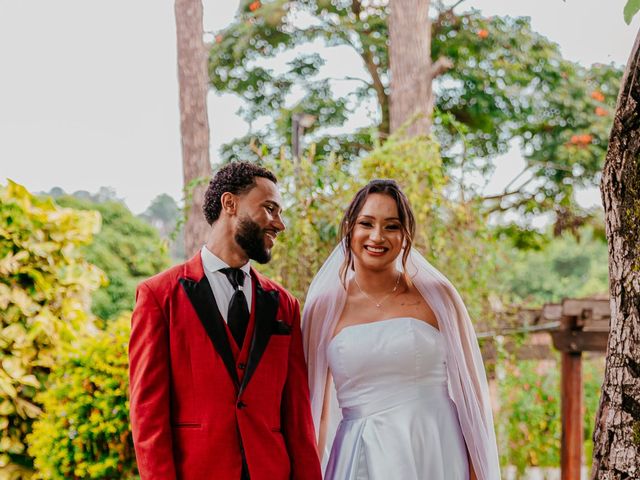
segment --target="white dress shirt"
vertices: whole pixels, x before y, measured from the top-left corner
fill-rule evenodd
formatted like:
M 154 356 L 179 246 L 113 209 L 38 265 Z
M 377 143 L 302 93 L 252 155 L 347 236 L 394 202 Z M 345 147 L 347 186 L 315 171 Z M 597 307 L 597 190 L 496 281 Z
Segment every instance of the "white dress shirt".
M 205 273 L 213 292 L 216 303 L 224 321 L 227 322 L 228 307 L 235 290 L 224 273 L 219 271 L 230 266 L 203 246 L 201 252 L 201 257 Z M 252 293 L 252 281 L 250 273 L 250 263 L 248 262 L 240 268 L 245 274 L 244 284 L 242 288 L 246 298 L 248 306 L 248 310 L 251 311 Z

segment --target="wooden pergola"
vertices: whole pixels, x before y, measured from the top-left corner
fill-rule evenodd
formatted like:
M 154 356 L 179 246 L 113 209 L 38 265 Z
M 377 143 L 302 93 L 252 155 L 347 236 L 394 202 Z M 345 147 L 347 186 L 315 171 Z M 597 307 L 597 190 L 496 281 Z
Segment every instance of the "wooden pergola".
M 562 428 L 561 451 L 561 480 L 580 480 L 582 459 L 583 419 L 582 409 L 583 405 L 582 352 L 606 352 L 609 331 L 610 311 L 609 299 L 588 298 L 586 299 L 565 299 L 561 304 L 547 304 L 543 308 L 534 310 L 524 309 L 517 313 L 520 327 L 479 334 L 479 338 L 489 338 L 499 335 L 507 336 L 511 334 L 526 332 L 548 332 L 551 336 L 553 345 L 561 354 L 561 410 Z M 520 345 L 514 342 L 507 342 L 504 347 L 519 359 L 548 359 L 550 355 L 550 347 L 544 344 L 527 343 Z M 483 347 L 483 357 L 487 360 L 495 359 L 496 353 L 493 342 L 487 342 Z

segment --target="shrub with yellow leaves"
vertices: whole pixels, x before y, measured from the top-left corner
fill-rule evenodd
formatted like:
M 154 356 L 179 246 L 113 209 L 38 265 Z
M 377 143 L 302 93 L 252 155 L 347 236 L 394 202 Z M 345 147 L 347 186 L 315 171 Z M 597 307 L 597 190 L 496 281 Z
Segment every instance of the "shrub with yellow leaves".
M 91 321 L 89 310 L 90 295 L 105 281 L 102 272 L 81 257 L 77 248 L 88 243 L 100 227 L 100 216 L 95 212 L 60 208 L 49 199 L 41 199 L 32 195 L 23 187 L 9 180 L 6 186 L 0 187 L 0 478 L 29 478 L 32 460 L 27 453 L 26 436 L 30 433 L 33 421 L 41 412 L 41 407 L 36 398 L 37 393 L 43 389 L 47 376 L 54 365 L 57 353 L 62 345 L 70 344 Z
M 106 331 L 99 331 L 96 335 L 87 334 L 77 344 L 75 348 L 67 352 L 49 378 L 49 389 L 37 396 L 43 406 L 44 412 L 34 425 L 33 432 L 29 437 L 29 452 L 34 458 L 37 471 L 35 478 L 56 480 L 83 479 L 129 479 L 137 476 L 135 457 L 129 424 L 128 373 L 127 345 L 130 331 L 130 315 L 126 314 L 110 323 Z

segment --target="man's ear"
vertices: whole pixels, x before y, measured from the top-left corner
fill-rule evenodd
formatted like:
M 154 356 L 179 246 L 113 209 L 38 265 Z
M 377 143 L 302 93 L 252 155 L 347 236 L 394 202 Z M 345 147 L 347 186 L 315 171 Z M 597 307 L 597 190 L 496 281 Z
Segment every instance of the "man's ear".
M 228 215 L 234 215 L 237 210 L 237 196 L 229 192 L 224 192 L 221 197 L 221 206 L 223 211 Z

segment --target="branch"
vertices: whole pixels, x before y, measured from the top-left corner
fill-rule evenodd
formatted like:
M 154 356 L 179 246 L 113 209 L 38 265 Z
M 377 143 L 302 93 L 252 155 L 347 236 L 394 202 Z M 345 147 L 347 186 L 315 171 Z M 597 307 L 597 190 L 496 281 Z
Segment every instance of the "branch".
M 265 160 L 264 156 L 261 151 L 259 147 L 255 138 L 251 138 L 249 146 L 250 150 L 257 155 L 260 160 L 263 161 Z
M 573 172 L 573 169 L 569 166 L 563 165 L 548 161 L 546 162 L 541 161 L 537 162 L 533 161 L 532 166 L 538 166 L 546 168 L 552 168 L 556 170 L 564 171 Z
M 465 181 L 464 183 L 465 175 L 465 164 L 468 158 L 467 154 L 468 150 L 468 146 L 467 142 L 463 140 L 463 149 L 462 160 L 460 164 L 461 175 L 459 184 L 460 186 L 460 197 L 461 203 L 465 203 Z
M 450 58 L 446 57 L 439 57 L 437 61 L 431 65 L 430 72 L 430 78 L 434 79 L 447 71 L 452 68 L 453 68 L 454 64 Z
M 443 19 L 453 16 L 453 10 L 459 5 L 466 0 L 458 0 L 454 5 L 450 7 L 445 10 L 443 5 L 439 1 L 441 7 L 440 6 L 436 7 L 438 14 L 436 19 L 432 21 L 432 26 L 436 28 L 432 28 L 432 32 L 436 30 L 440 26 Z M 442 7 L 442 10 L 439 9 Z
M 482 201 L 495 200 L 502 200 L 502 199 L 522 192 L 522 189 L 532 181 L 533 181 L 535 177 L 530 178 L 516 189 L 509 191 L 508 189 L 522 174 L 529 169 L 525 169 L 512 180 L 504 189 L 502 193 L 493 195 L 486 196 L 481 198 Z
M 355 15 L 357 19 L 360 19 L 360 15 L 362 7 L 360 0 L 353 0 L 352 3 L 352 11 Z
M 364 79 L 362 78 L 350 76 L 345 76 L 341 78 L 333 77 L 329 78 L 330 80 L 335 81 L 357 81 L 362 83 L 371 88 L 372 84 Z
M 504 192 L 508 191 L 509 188 L 525 173 L 532 167 L 528 166 L 527 166 L 506 185 L 504 189 Z
M 378 68 L 373 59 L 372 53 L 363 47 L 361 55 L 365 63 L 365 65 L 372 78 L 373 83 L 373 87 L 376 93 L 381 108 L 383 120 L 380 129 L 385 132 L 389 131 L 388 97 L 385 91 L 385 87 L 381 80 L 378 70 Z
M 532 176 L 516 189 L 509 191 L 509 189 L 519 178 L 533 167 L 548 168 L 559 170 L 572 172 L 572 168 L 567 166 L 562 165 L 551 162 L 537 162 L 526 167 L 506 185 L 502 193 L 483 197 L 480 199 L 483 201 L 498 200 L 521 193 L 523 188 L 534 180 L 537 177 Z M 513 207 L 512 205 L 501 210 L 505 210 Z M 495 211 L 493 209 L 489 211 Z
M 452 6 L 446 10 L 446 13 L 452 13 L 453 10 L 459 5 L 465 1 L 466 0 L 459 0 Z
M 481 197 L 480 201 L 501 200 L 505 198 L 522 192 L 518 188 L 517 190 L 507 191 L 505 191 L 499 194 L 485 196 Z
M 357 148 L 365 151 L 368 152 L 372 151 L 375 148 L 370 144 L 359 142 L 351 141 L 346 143 L 342 145 L 345 145 L 353 148 Z
M 504 212 L 512 209 L 516 209 L 524 205 L 531 200 L 535 200 L 536 193 L 529 195 L 522 198 L 518 201 L 506 206 L 503 206 L 499 203 L 485 211 L 489 214 L 497 212 Z M 518 191 L 514 193 L 519 193 Z

